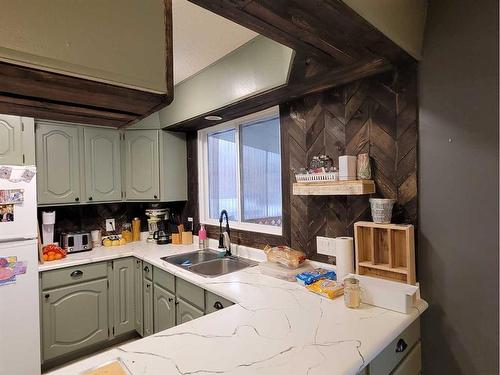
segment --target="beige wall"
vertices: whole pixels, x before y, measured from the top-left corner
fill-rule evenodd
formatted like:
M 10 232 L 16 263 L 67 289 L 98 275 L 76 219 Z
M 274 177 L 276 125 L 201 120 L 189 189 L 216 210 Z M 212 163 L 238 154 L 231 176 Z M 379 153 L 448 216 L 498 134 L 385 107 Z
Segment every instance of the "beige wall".
M 163 0 L 86 0 L 26 0 L 20 1 L 0 0 L 0 60 L 97 80 L 162 93 L 166 92 L 165 71 L 165 28 Z
M 420 60 L 422 56 L 422 46 L 426 15 L 427 0 L 343 0 L 343 2 L 364 18 L 371 24 L 416 59 Z

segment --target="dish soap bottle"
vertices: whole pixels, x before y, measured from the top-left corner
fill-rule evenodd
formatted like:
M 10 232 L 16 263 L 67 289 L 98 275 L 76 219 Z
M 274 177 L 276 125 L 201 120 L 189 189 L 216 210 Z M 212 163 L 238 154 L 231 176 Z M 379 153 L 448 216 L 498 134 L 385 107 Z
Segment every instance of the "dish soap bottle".
M 205 229 L 204 225 L 201 225 L 201 228 L 198 233 L 199 245 L 199 249 L 201 249 L 202 250 L 207 248 L 208 246 L 208 242 L 206 229 Z

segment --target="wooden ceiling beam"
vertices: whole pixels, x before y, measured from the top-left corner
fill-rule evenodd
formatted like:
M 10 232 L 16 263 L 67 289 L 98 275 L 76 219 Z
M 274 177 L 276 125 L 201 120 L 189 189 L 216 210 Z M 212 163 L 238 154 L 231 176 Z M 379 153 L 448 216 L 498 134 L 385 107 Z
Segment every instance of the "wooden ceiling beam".
M 340 0 L 188 0 L 198 5 L 291 48 L 297 51 L 303 52 L 321 61 L 328 61 L 337 65 L 349 64 L 364 58 L 383 57 L 394 63 L 411 58 L 407 53 Z
M 335 87 L 363 78 L 385 72 L 393 68 L 392 64 L 387 60 L 378 58 L 372 59 L 362 60 L 352 64 L 342 66 L 329 70 L 324 70 L 319 74 L 315 74 L 308 78 L 308 69 L 301 66 L 296 69 L 295 78 L 293 82 L 240 101 L 234 103 L 219 109 L 202 114 L 196 117 L 178 123 L 165 129 L 171 131 L 191 132 L 205 128 L 243 116 L 286 102 L 295 98 L 329 89 Z M 210 115 L 222 116 L 222 120 L 218 121 L 207 121 L 204 117 Z M 309 65 L 298 55 L 294 61 L 294 65 Z

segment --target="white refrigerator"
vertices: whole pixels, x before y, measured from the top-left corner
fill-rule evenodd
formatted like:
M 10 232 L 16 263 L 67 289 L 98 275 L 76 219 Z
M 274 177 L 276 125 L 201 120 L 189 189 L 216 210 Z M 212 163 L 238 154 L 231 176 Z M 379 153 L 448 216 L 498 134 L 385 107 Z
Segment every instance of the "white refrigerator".
M 40 336 L 37 228 L 36 173 L 36 168 L 32 166 L 8 166 L 0 165 L 0 375 L 25 375 L 40 374 Z

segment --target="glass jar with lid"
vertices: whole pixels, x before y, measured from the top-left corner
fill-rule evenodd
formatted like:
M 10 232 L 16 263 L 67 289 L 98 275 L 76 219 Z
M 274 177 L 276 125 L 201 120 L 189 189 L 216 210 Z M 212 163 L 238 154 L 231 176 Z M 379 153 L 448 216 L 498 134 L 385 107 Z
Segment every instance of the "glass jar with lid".
M 122 233 L 121 231 L 122 237 L 127 243 L 132 242 L 132 231 L 131 224 L 129 223 L 124 223 L 122 226 Z
M 359 308 L 361 301 L 361 292 L 359 284 L 359 280 L 353 277 L 348 278 L 344 279 L 344 302 L 346 307 L 351 308 Z

